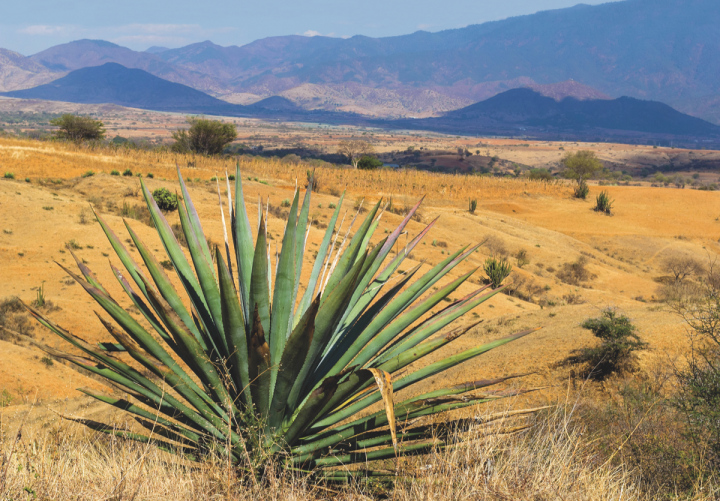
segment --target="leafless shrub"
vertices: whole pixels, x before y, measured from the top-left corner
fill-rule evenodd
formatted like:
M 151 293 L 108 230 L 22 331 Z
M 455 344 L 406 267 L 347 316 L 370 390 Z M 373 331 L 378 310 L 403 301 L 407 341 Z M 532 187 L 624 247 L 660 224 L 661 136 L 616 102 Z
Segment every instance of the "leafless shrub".
M 500 258 L 504 259 L 508 257 L 509 254 L 504 241 L 502 238 L 495 235 L 487 235 L 484 240 L 484 245 L 492 257 Z
M 586 282 L 596 277 L 586 268 L 587 258 L 581 255 L 575 262 L 564 263 L 561 269 L 557 271 L 556 276 L 563 282 L 570 285 L 580 285 L 581 282 Z
M 688 278 L 702 274 L 704 270 L 703 265 L 697 260 L 690 256 L 678 253 L 674 253 L 664 258 L 662 262 L 662 269 L 673 277 L 675 282 L 681 282 Z

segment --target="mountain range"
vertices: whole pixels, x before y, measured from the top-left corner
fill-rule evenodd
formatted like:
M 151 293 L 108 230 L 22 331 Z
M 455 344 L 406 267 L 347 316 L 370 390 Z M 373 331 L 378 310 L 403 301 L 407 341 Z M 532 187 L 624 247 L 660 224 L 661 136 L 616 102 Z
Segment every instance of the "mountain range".
M 379 38 L 356 36 L 348 39 L 296 36 L 269 37 L 243 46 L 223 47 L 208 41 L 177 48 L 153 47 L 141 53 L 105 41 L 81 40 L 53 47 L 28 57 L 6 51 L 0 52 L 0 92 L 32 87 L 66 75 L 70 71 L 111 62 L 143 70 L 169 81 L 182 84 L 236 104 L 249 104 L 271 96 L 281 96 L 306 109 L 352 112 L 385 117 L 428 117 L 476 103 L 513 88 L 537 88 L 572 81 L 577 86 L 560 85 L 576 92 L 583 85 L 581 95 L 556 93 L 552 98 L 626 97 L 663 102 L 683 112 L 720 124 L 720 30 L 720 11 L 715 0 L 625 0 L 593 6 L 581 5 L 434 33 L 422 31 L 407 35 Z
M 284 97 L 273 96 L 249 105 L 232 104 L 182 84 L 168 81 L 136 68 L 127 68 L 115 62 L 72 71 L 59 79 L 33 88 L 3 93 L 9 97 L 91 104 L 106 103 L 151 110 L 208 115 L 269 117 L 289 120 L 363 124 L 389 128 L 420 128 L 454 133 L 513 134 L 555 134 L 568 131 L 578 137 L 585 135 L 631 134 L 635 133 L 720 138 L 720 126 L 683 114 L 662 103 L 626 97 L 613 99 L 574 82 L 508 90 L 476 104 L 446 113 L 439 117 L 416 120 L 399 119 L 371 120 L 358 114 L 303 109 Z

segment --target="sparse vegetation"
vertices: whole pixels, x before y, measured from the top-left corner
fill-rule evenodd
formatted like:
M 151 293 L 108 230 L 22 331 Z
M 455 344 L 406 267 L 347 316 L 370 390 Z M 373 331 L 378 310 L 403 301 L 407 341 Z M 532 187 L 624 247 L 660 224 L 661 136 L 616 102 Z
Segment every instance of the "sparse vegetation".
M 7 179 L 15 179 L 15 177 L 14 173 L 10 172 L 5 172 L 4 174 L 4 178 Z
M 600 317 L 586 320 L 581 326 L 591 331 L 595 337 L 601 341 L 599 346 L 579 349 L 571 359 L 572 363 L 581 364 L 585 373 L 590 377 L 597 380 L 603 380 L 612 374 L 624 371 L 632 370 L 634 362 L 634 352 L 645 349 L 649 346 L 639 338 L 636 332 L 636 328 L 627 316 L 620 314 L 614 309 L 608 308 L 603 310 Z
M 477 208 L 477 199 L 471 199 L 469 202 L 469 212 L 474 215 Z
M 369 143 L 359 140 L 345 140 L 340 142 L 338 149 L 339 154 L 346 156 L 351 165 L 356 169 L 358 169 L 359 163 L 362 158 L 369 157 L 374 151 L 373 146 Z
M 110 173 L 111 176 L 119 176 L 120 174 L 119 170 L 113 169 Z
M 122 175 L 126 177 L 130 177 L 134 175 L 133 174 L 132 170 L 128 168 L 124 170 Z

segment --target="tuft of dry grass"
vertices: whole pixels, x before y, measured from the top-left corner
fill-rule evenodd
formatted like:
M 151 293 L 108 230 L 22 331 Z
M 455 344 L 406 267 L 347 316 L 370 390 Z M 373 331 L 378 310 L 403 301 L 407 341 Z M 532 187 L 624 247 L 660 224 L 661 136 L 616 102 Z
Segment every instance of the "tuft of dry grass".
M 529 429 L 512 417 L 504 417 L 488 427 L 486 414 L 477 416 L 469 429 L 457 430 L 463 437 L 459 445 L 423 456 L 395 461 L 380 466 L 400 473 L 395 482 L 360 481 L 347 485 L 316 482 L 305 474 L 271 466 L 260 481 L 255 481 L 228 468 L 221 458 L 210 458 L 202 463 L 191 463 L 150 446 L 130 442 L 92 432 L 76 424 L 44 418 L 33 421 L 19 434 L 17 424 L 0 435 L 0 499 L 94 500 L 99 499 L 130 500 L 242 500 L 279 499 L 298 500 L 391 498 L 400 501 L 415 501 L 419 499 L 526 500 L 650 500 L 654 495 L 641 491 L 637 476 L 626 468 L 611 465 L 597 454 L 585 438 L 583 429 L 576 425 L 563 407 L 534 418 Z M 717 488 L 708 484 L 694 500 L 716 499 Z

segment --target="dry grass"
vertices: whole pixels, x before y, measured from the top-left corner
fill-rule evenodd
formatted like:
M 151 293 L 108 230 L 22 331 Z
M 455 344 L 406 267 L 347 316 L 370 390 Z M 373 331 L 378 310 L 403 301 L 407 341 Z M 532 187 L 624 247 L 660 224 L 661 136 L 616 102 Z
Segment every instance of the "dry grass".
M 641 500 L 654 498 L 651 494 L 641 492 L 633 472 L 611 466 L 596 454 L 563 409 L 538 417 L 530 431 L 503 434 L 498 432 L 516 427 L 519 423 L 511 418 L 499 421 L 492 427 L 475 425 L 464 434 L 461 446 L 383 466 L 405 473 L 396 483 L 356 483 L 350 486 L 317 483 L 302 474 L 290 473 L 279 468 L 269 470 L 264 478 L 258 483 L 231 472 L 222 460 L 212 459 L 200 464 L 190 463 L 154 448 L 101 436 L 77 425 L 55 420 L 35 429 L 29 424 L 18 440 L 15 427 L 3 435 L 0 444 L 3 462 L 0 472 L 0 499 L 17 499 L 91 500 L 100 499 L 128 500 L 295 499 L 366 499 L 381 496 L 401 501 L 423 499 L 525 500 Z M 692 499 L 714 499 L 715 491 L 706 486 L 704 495 Z M 3 471 L 8 472 L 3 485 Z
M 181 165 L 185 178 L 207 181 L 214 176 L 224 176 L 225 171 L 234 173 L 234 160 L 190 155 L 182 155 L 165 151 L 150 151 L 103 147 L 93 148 L 81 145 L 10 139 L 0 139 L 0 156 L 4 171 L 13 172 L 17 179 L 62 179 L 77 178 L 89 170 L 109 174 L 113 169 L 123 173 L 127 169 L 144 176 L 151 171 L 156 178 L 175 179 L 175 164 Z M 498 199 L 530 195 L 565 196 L 570 191 L 562 184 L 525 180 L 461 175 L 457 176 L 413 170 L 391 171 L 360 171 L 352 169 L 324 168 L 315 170 L 323 193 L 338 194 L 347 188 L 354 194 L 373 197 L 382 196 L 413 200 L 425 196 L 433 202 L 465 207 L 469 198 Z M 277 160 L 248 156 L 239 158 L 244 176 L 295 186 L 296 181 L 305 182 L 308 165 L 286 163 Z

